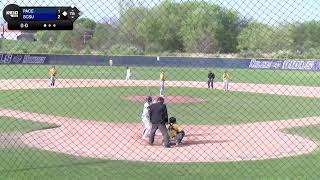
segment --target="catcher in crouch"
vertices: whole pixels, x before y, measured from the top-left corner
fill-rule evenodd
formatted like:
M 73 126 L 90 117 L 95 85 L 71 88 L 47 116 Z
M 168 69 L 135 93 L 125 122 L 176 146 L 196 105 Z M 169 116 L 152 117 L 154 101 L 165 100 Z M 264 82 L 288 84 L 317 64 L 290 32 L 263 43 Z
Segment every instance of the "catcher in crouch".
M 185 133 L 176 122 L 176 118 L 175 117 L 171 117 L 170 116 L 169 121 L 166 126 L 168 130 L 168 133 L 170 140 L 175 140 L 176 145 L 180 145 L 181 144 L 183 139 L 185 135 Z

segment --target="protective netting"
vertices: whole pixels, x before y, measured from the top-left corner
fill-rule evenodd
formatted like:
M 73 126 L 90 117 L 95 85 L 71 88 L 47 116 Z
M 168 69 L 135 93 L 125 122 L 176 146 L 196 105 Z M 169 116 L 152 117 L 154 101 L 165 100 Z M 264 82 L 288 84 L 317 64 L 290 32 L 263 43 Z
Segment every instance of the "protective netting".
M 27 0 L 5 1 L 1 0 L 0 10 L 12 3 L 22 6 L 76 6 L 81 12 L 81 18 L 75 22 L 73 31 L 9 31 L 5 22 L 1 18 L 0 45 L 0 179 L 180 179 L 318 179 L 320 154 L 318 148 L 320 137 L 320 73 L 320 39 L 320 0 L 293 0 L 253 1 L 239 0 L 186 1 L 128 0 L 111 1 L 101 0 Z

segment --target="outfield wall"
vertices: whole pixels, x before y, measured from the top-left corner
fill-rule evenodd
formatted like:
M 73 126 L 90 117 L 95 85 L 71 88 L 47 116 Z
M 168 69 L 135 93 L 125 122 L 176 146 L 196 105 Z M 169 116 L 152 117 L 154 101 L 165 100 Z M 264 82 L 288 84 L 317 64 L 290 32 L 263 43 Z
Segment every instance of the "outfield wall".
M 45 64 L 68 65 L 90 65 L 109 66 L 109 60 L 111 59 L 113 63 L 113 66 L 135 66 L 176 67 L 204 67 L 237 68 L 247 68 L 250 63 L 250 59 L 246 59 L 240 60 L 234 59 L 212 58 L 193 58 L 171 57 L 163 57 L 141 56 L 107 56 L 85 55 L 54 55 L 20 54 L 0 54 L 0 64 Z
M 215 58 L 203 58 L 181 57 L 169 57 L 135 56 L 108 56 L 86 55 L 52 55 L 30 54 L 0 54 L 0 64 L 39 64 L 62 65 L 86 65 L 109 66 L 110 60 L 112 60 L 113 66 L 142 66 L 165 67 L 198 67 L 227 68 L 235 68 L 266 69 L 300 70 L 313 71 L 320 71 L 320 61 L 316 60 L 277 60 L 263 59 L 259 60 L 253 59 L 237 59 Z

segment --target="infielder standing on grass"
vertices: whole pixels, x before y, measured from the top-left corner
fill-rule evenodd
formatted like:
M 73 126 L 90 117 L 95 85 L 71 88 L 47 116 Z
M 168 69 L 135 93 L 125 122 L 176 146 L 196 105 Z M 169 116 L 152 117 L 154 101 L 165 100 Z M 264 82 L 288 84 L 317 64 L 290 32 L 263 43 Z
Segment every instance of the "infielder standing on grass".
M 130 67 L 127 66 L 126 69 L 126 80 L 130 80 L 131 78 L 131 71 Z
M 223 87 L 224 91 L 228 91 L 228 86 L 229 80 L 230 78 L 228 73 L 227 70 L 225 70 L 222 77 L 223 81 Z
M 213 74 L 212 71 L 209 71 L 208 76 L 208 89 L 211 89 L 209 88 L 213 89 L 213 83 L 215 76 L 214 72 Z
M 160 96 L 163 97 L 164 95 L 164 87 L 165 89 L 164 85 L 165 81 L 165 76 L 164 71 L 161 71 L 160 76 Z
M 149 138 L 152 125 L 150 121 L 150 119 L 149 108 L 152 103 L 152 97 L 150 96 L 149 95 L 146 99 L 146 101 L 143 108 L 142 116 L 142 120 L 144 127 L 144 129 L 142 139 L 144 139 L 148 140 L 148 138 Z
M 50 87 L 54 87 L 55 85 L 55 83 L 57 71 L 55 67 L 56 66 L 52 66 L 49 70 L 49 73 L 48 73 L 50 76 Z

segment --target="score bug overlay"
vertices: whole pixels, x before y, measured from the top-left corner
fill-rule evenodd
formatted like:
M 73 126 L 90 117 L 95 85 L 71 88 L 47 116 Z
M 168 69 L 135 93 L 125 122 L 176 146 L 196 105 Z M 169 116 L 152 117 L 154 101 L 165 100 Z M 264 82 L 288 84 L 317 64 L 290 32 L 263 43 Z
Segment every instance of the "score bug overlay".
M 3 11 L 3 16 L 8 24 L 8 29 L 11 30 L 73 30 L 73 22 L 78 19 L 80 15 L 80 11 L 76 7 L 72 6 L 66 7 L 21 7 L 15 4 L 10 4 L 5 7 Z

